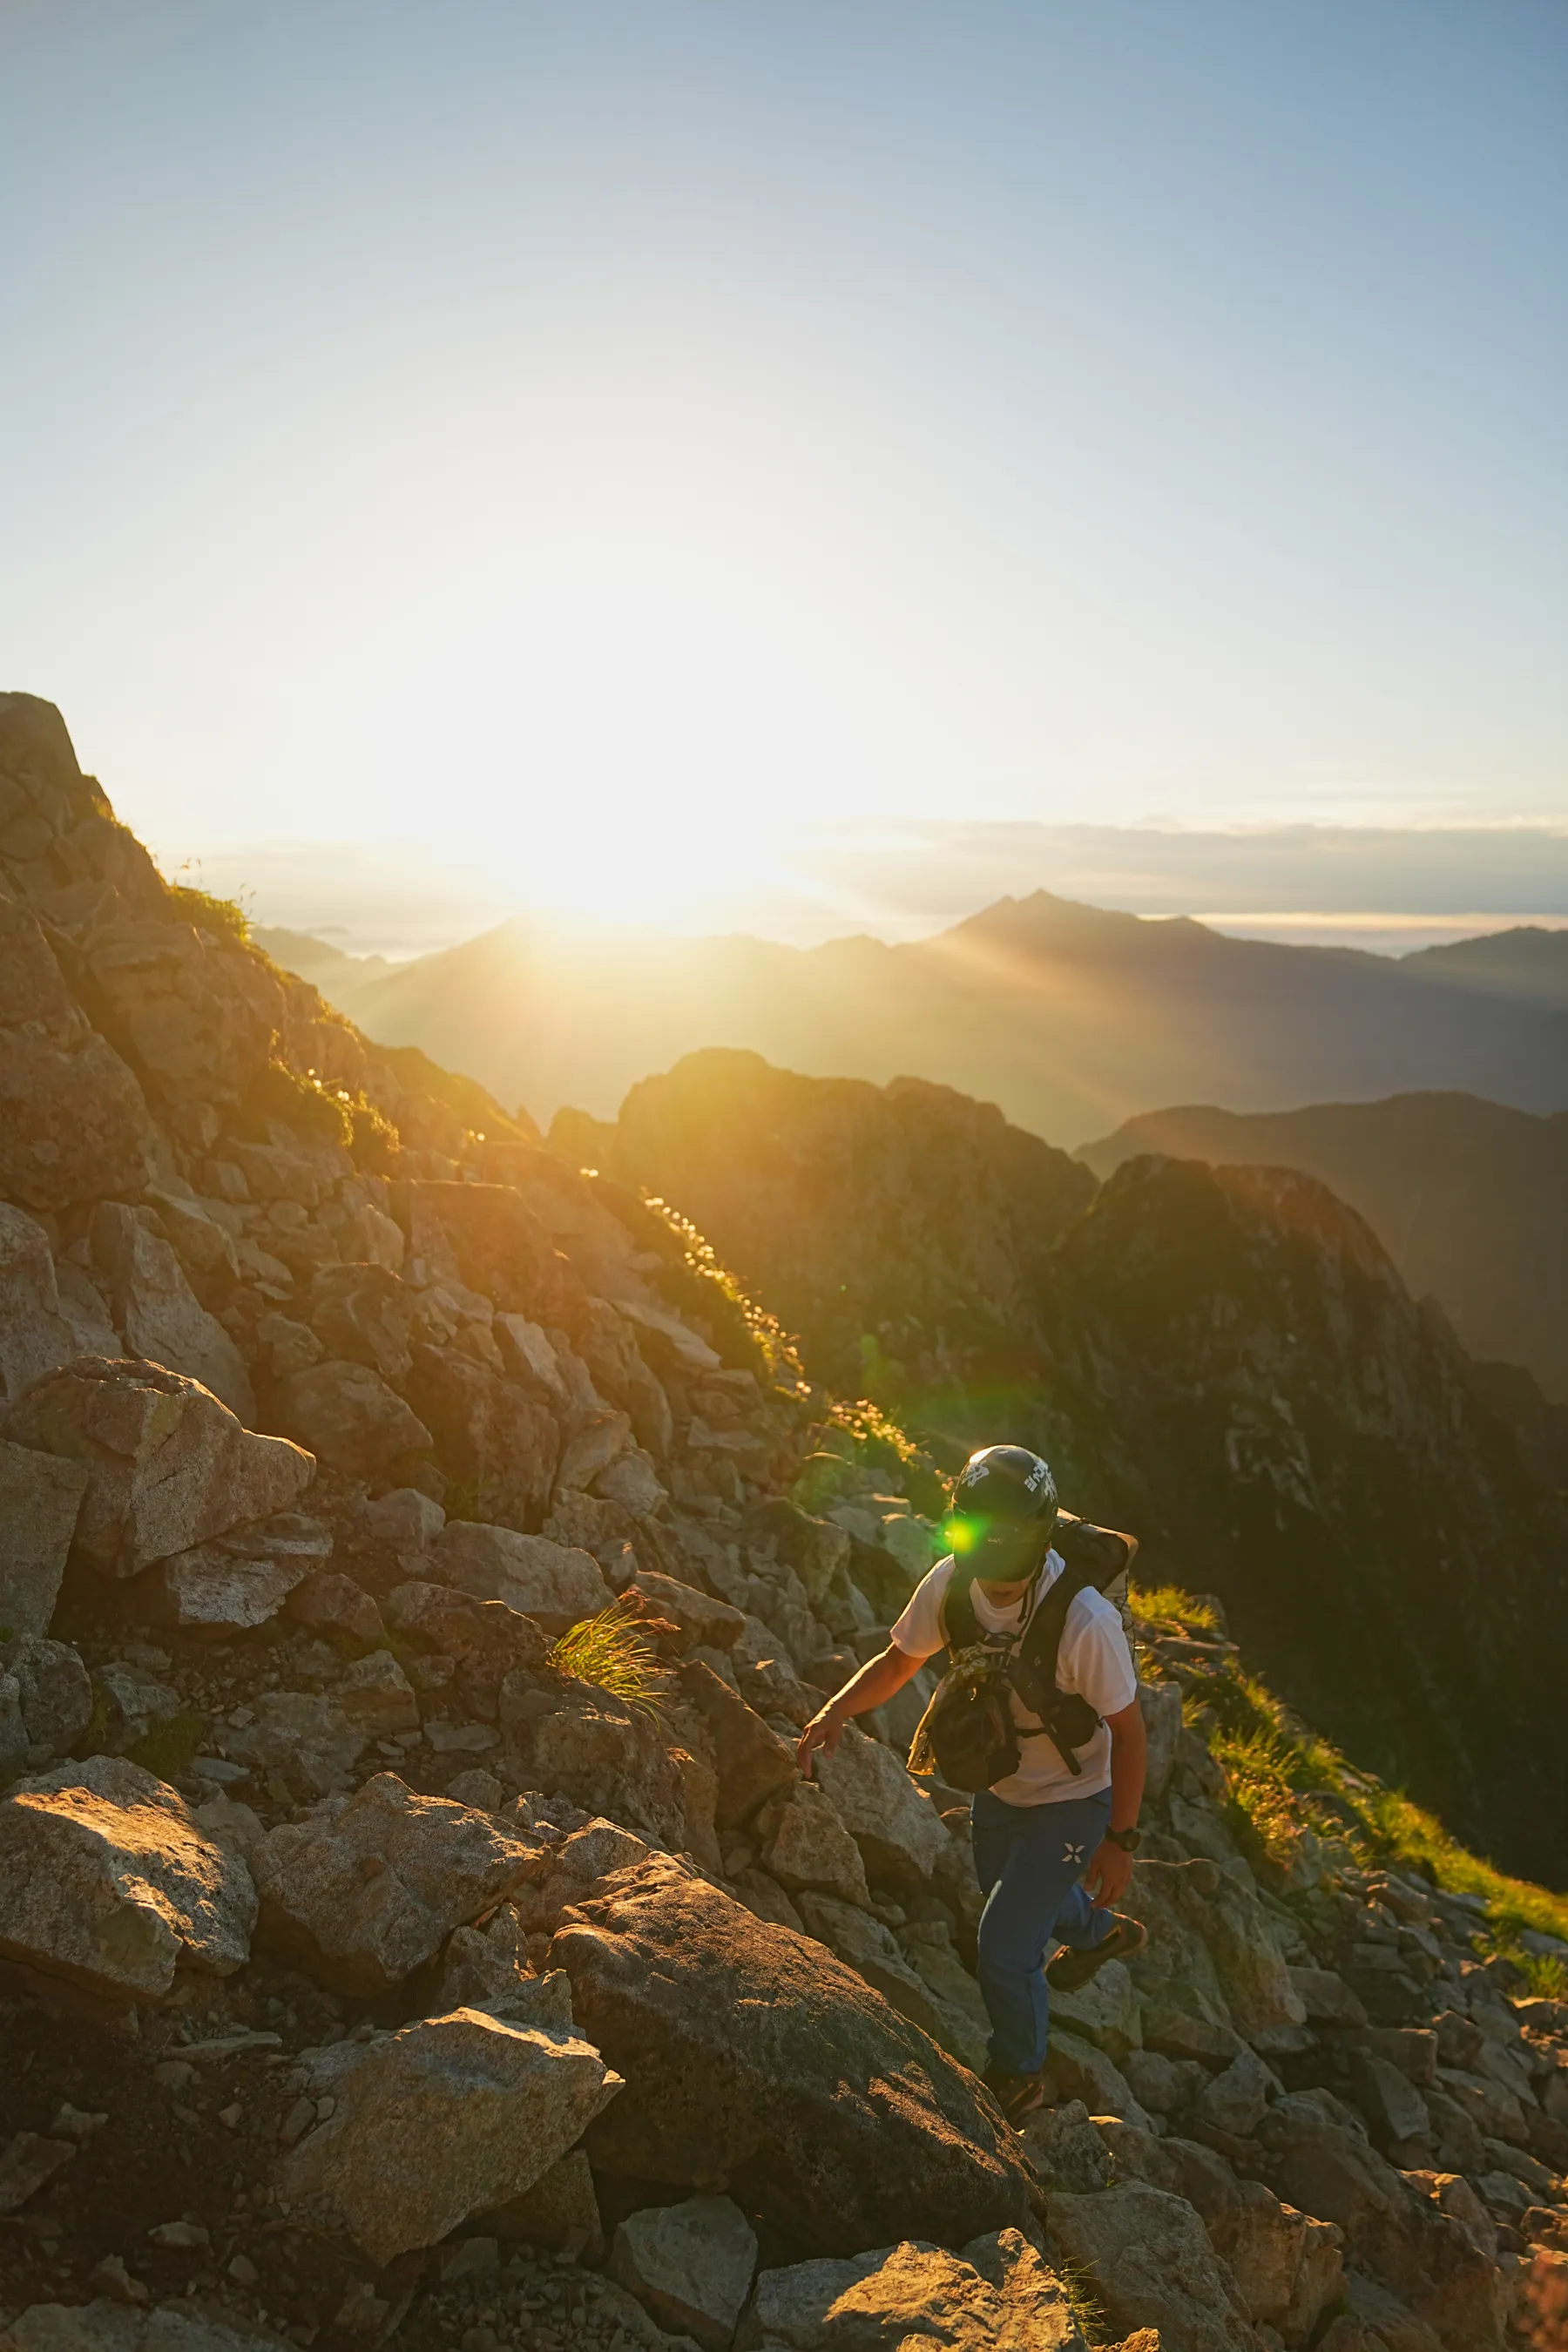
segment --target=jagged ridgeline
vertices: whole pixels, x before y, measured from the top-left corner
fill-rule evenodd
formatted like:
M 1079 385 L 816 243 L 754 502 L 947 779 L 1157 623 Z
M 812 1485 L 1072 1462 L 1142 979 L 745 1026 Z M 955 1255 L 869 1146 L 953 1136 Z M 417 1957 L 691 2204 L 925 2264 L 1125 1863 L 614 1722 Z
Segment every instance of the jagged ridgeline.
M 1055 2005 L 1045 2111 L 1014 2135 L 978 2081 L 987 2024 L 973 1970 L 980 1899 L 958 1797 L 901 1762 L 930 1672 L 801 1782 L 795 1736 L 886 1630 L 931 1559 L 940 1465 L 887 1407 L 931 1398 L 934 1437 L 1041 1398 L 1076 1501 L 1150 1531 L 1156 1564 L 1184 1539 L 1154 1506 L 1207 1424 L 1173 1423 L 1144 1462 L 1157 1401 L 1213 1378 L 1245 1488 L 1325 1479 L 1342 1442 L 1360 1493 L 1405 1441 L 1423 1386 L 1372 1410 L 1397 1349 L 1354 1389 L 1374 1436 L 1358 1454 L 1346 1420 L 1282 1439 L 1301 1408 L 1280 1355 L 1273 1420 L 1224 1370 L 1236 1295 L 1262 1318 L 1250 1362 L 1274 1362 L 1282 1263 L 1299 1343 L 1353 1363 L 1363 1292 L 1311 1290 L 1335 1259 L 1310 1199 L 1237 1190 L 1236 1215 L 1149 1216 L 1133 1171 L 1107 1192 L 961 1097 L 915 1098 L 911 1150 L 947 1121 L 975 1215 L 1015 1216 L 983 1260 L 887 1165 L 865 1265 L 909 1284 L 907 1321 L 862 1314 L 842 1217 L 878 1153 L 843 1151 L 804 1199 L 786 1161 L 758 1197 L 758 1233 L 800 1225 L 771 1283 L 749 1279 L 756 1249 L 708 1248 L 701 1182 L 649 1181 L 615 1149 L 561 1156 L 468 1081 L 368 1041 L 249 946 L 235 909 L 164 882 L 77 763 L 56 710 L 0 697 L 0 2342 L 21 2352 L 281 2352 L 281 2347 L 850 2352 L 875 2346 L 1218 2352 L 1500 2352 L 1511 2322 L 1548 2347 L 1568 2271 L 1568 1918 L 1542 1890 L 1503 1880 L 1289 1712 L 1228 1638 L 1220 1603 L 1146 1589 L 1131 1604 L 1151 1746 L 1149 1835 L 1131 1895 L 1149 1943 Z M 1388 1603 L 1345 1629 L 1347 1661 L 1404 1637 Z M 1485 1446 L 1442 1334 L 1458 1445 Z M 1252 1559 L 1293 1558 L 1274 1518 L 1257 1517 Z M 929 1377 L 910 1337 L 941 1301 Z

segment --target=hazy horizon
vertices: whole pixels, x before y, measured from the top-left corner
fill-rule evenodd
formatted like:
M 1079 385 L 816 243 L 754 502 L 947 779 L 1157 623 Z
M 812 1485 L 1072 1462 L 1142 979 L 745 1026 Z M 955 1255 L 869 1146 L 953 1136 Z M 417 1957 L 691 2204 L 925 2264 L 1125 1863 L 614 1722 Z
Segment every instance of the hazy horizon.
M 0 14 L 9 125 L 0 171 L 9 349 L 0 374 L 0 625 L 11 683 L 57 701 L 122 816 L 170 862 L 287 866 L 403 860 L 438 933 L 458 904 L 540 905 L 689 928 L 718 908 L 786 922 L 926 921 L 911 827 L 1082 824 L 1209 835 L 1297 824 L 1384 830 L 1568 824 L 1568 474 L 1562 453 L 1568 17 L 1535 1 L 1373 0 L 1352 12 L 1205 0 L 1095 11 L 1005 0 L 955 14 L 932 0 L 652 11 L 618 0 L 563 13 L 528 0 L 23 0 Z M 1506 915 L 1513 896 L 1405 902 L 1394 851 L 1358 898 L 1198 894 L 1189 911 L 1231 919 Z M 889 832 L 892 889 L 863 845 L 797 885 L 790 826 Z

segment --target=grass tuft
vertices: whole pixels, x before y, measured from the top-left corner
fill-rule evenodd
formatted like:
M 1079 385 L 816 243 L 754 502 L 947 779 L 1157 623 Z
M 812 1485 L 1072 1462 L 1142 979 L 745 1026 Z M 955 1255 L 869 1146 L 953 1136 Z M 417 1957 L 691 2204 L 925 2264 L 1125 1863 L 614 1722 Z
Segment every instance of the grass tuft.
M 1137 1616 L 1158 1625 L 1176 1626 L 1190 1633 L 1214 1633 L 1218 1632 L 1218 1621 L 1211 1604 L 1174 1585 L 1164 1585 L 1146 1591 L 1134 1585 L 1130 1604 Z
M 604 1690 L 658 1725 L 663 1721 L 659 1702 L 666 1678 L 656 1646 L 620 1601 L 572 1627 L 552 1644 L 545 1662 L 557 1672 Z

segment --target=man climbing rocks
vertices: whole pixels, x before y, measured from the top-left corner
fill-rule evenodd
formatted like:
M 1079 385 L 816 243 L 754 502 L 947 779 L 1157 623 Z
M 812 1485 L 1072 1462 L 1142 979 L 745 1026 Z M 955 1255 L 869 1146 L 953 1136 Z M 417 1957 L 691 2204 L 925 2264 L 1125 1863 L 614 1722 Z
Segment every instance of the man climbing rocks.
M 971 1839 L 985 1903 L 978 1931 L 978 1977 L 992 2026 L 986 2082 L 1015 2125 L 1042 2102 L 1050 1989 L 1080 1987 L 1110 1958 L 1129 1956 L 1146 1940 L 1142 1925 L 1114 1910 L 1131 1881 L 1147 1756 L 1136 1673 L 1117 1607 L 1103 1595 L 1132 1561 L 1137 1541 L 1062 1514 L 1048 1465 L 1026 1448 L 1005 1444 L 977 1451 L 957 1480 L 943 1532 L 952 1549 L 918 1586 L 882 1653 L 868 1662 L 803 1731 L 796 1754 L 807 1774 L 816 1750 L 831 1755 L 847 1721 L 887 1702 L 941 1649 L 951 1660 L 918 1733 L 910 1765 L 973 1792 Z M 1066 1947 L 1047 1969 L 1044 1958 L 1053 1938 Z

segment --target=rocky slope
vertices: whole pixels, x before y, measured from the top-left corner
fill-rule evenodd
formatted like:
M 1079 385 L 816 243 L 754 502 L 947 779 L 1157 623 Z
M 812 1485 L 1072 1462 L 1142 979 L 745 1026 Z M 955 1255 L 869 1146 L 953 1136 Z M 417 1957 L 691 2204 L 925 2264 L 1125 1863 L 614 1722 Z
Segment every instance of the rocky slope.
M 790 1759 L 794 1729 L 883 1630 L 931 1553 L 919 1467 L 891 1433 L 868 1445 L 691 1236 L 626 1193 L 464 1118 L 441 1074 L 394 1067 L 246 948 L 218 910 L 167 892 L 76 767 L 56 713 L 17 697 L 0 705 L 5 1204 L 0 1206 L 0 2340 L 20 2352 L 243 2352 L 292 2345 L 858 2352 L 878 2345 L 1257 2352 L 1500 2348 L 1512 2324 L 1544 2347 L 1568 2273 L 1568 2014 L 1498 1955 L 1483 1908 L 1372 1864 L 1371 1847 L 1264 1810 L 1235 1728 L 1252 1695 L 1213 1614 L 1151 1603 L 1140 1633 L 1153 1758 L 1151 1852 L 1134 1877 L 1148 1952 L 1058 2008 L 1048 2110 L 1018 2139 L 975 2081 L 984 2021 L 969 1966 L 979 1899 L 952 1793 L 906 1775 L 907 1708 L 853 1733 L 808 1788 Z
M 963 1445 L 1004 1433 L 1041 1446 L 1112 1515 L 1142 1533 L 1152 1574 L 1220 1593 L 1249 1653 L 1311 1717 L 1516 1868 L 1568 1877 L 1568 1761 L 1558 1736 L 1557 1663 L 1568 1646 L 1568 1599 L 1558 1569 L 1567 1538 L 1568 1430 L 1521 1370 L 1504 1380 L 1468 1360 L 1438 1312 L 1416 1305 L 1367 1226 L 1317 1182 L 1289 1173 L 1137 1160 L 1090 1199 L 1053 1152 L 973 1103 L 905 1081 L 886 1090 L 773 1071 L 754 1056 L 709 1053 L 634 1089 L 614 1127 L 560 1117 L 552 1131 L 559 1150 L 679 1199 L 748 1286 L 786 1301 L 810 1370 L 832 1382 L 859 1384 L 920 1426 Z
M 1173 1108 L 1132 1119 L 1078 1156 L 1102 1180 L 1128 1159 L 1156 1153 L 1222 1165 L 1285 1165 L 1317 1177 L 1371 1223 L 1415 1296 L 1436 1296 L 1472 1356 L 1527 1367 L 1552 1401 L 1568 1402 L 1568 1113 L 1542 1118 L 1464 1095 L 1409 1095 L 1371 1104 L 1323 1104 L 1276 1114 L 1239 1115 L 1207 1106 Z

